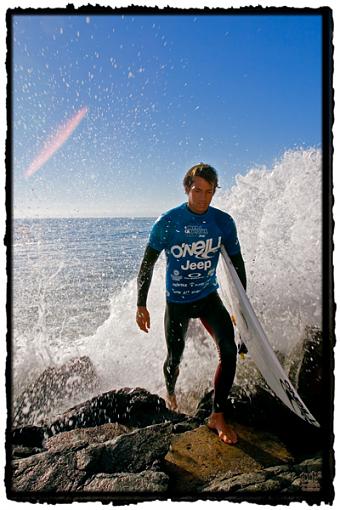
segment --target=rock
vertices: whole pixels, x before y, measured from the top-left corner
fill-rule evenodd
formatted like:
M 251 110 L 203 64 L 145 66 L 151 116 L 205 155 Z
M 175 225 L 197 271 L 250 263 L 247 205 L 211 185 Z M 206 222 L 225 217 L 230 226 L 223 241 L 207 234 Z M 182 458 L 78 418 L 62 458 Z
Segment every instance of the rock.
M 17 440 L 13 450 L 12 468 L 8 468 L 9 492 L 15 499 L 27 497 L 33 501 L 40 501 L 45 498 L 73 498 L 110 500 L 135 502 L 160 497 L 182 498 L 200 496 L 210 498 L 225 496 L 243 500 L 250 497 L 257 501 L 261 494 L 282 495 L 289 500 L 320 491 L 323 466 L 320 456 L 314 456 L 299 463 L 277 435 L 252 426 L 229 420 L 237 432 L 239 439 L 236 445 L 225 445 L 212 430 L 201 423 L 211 404 L 211 393 L 207 395 L 198 411 L 199 416 L 191 417 L 168 411 L 163 400 L 141 388 L 126 388 L 105 393 L 71 409 L 45 428 L 32 426 L 22 427 L 13 431 L 13 438 Z M 268 408 L 265 424 L 278 418 L 269 414 Z
M 208 390 L 203 396 L 199 402 L 197 406 L 196 411 L 194 415 L 195 417 L 203 422 L 210 415 L 212 411 L 213 397 L 214 390 Z
M 251 360 L 247 360 L 242 366 L 242 373 L 247 379 L 251 379 L 254 384 L 251 392 L 237 384 L 233 385 L 227 401 L 228 415 L 231 420 L 263 430 L 267 430 L 277 435 L 297 457 L 316 454 L 322 446 L 321 430 L 303 420 L 284 405 L 273 393 L 261 377 L 250 377 L 246 370 L 249 363 L 249 374 L 253 373 L 254 368 Z M 309 409 L 319 421 L 324 421 L 321 415 L 323 390 L 322 373 L 322 332 L 317 328 L 308 327 L 306 331 L 302 342 L 297 345 L 285 360 L 281 359 L 292 383 Z M 202 399 L 198 406 L 195 417 L 202 420 L 208 416 L 212 409 L 212 391 L 209 391 Z
M 289 356 L 292 363 L 289 369 L 289 377 L 304 402 L 313 415 L 318 421 L 322 420 L 323 396 L 323 379 L 322 379 L 324 363 L 323 354 L 323 343 L 322 332 L 316 327 L 306 327 L 304 336 L 302 340 L 292 351 Z
M 75 446 L 80 444 L 89 445 L 93 443 L 98 444 L 111 440 L 123 434 L 131 432 L 131 428 L 125 426 L 117 423 L 109 423 L 101 426 L 82 429 L 75 429 L 70 431 L 62 432 L 54 436 L 50 437 L 44 441 L 44 447 L 50 451 L 64 451 Z
M 37 426 L 33 426 L 27 425 L 29 426 L 24 426 L 12 430 L 12 437 L 11 439 L 12 445 L 20 445 L 28 447 L 42 447 L 44 438 L 46 433 L 46 428 Z
M 168 488 L 169 478 L 164 472 L 156 472 L 149 470 L 138 473 L 100 474 L 96 475 L 85 485 L 83 490 L 86 491 L 105 493 L 122 493 L 126 494 L 137 493 L 161 493 L 167 491 Z
M 96 472 L 114 473 L 121 472 L 140 472 L 146 469 L 150 469 L 156 460 L 164 458 L 169 448 L 171 440 L 172 424 L 158 424 L 134 431 L 128 434 L 124 434 L 113 440 L 107 441 L 99 446 L 97 445 L 91 445 L 87 448 L 83 449 L 77 453 L 77 468 L 91 473 Z
M 86 473 L 77 469 L 76 464 L 75 452 L 71 449 L 66 452 L 45 452 L 20 460 L 13 460 L 12 465 L 11 490 L 15 493 L 32 493 L 45 493 L 71 492 L 82 486 L 86 479 Z
M 16 447 L 12 447 L 12 457 L 13 459 L 24 458 L 41 453 L 46 450 L 42 449 L 44 448 L 30 447 L 25 447 L 20 446 Z
M 48 428 L 48 434 L 51 435 L 67 430 L 71 430 L 77 428 L 98 426 L 110 422 L 116 422 L 133 427 L 144 427 L 154 424 L 169 421 L 175 422 L 184 420 L 186 416 L 168 410 L 164 400 L 157 395 L 153 394 L 142 388 L 124 388 L 119 390 L 113 390 L 100 395 L 72 408 L 66 412 L 51 424 Z
M 179 422 L 180 423 L 175 423 L 173 427 L 173 432 L 176 434 L 185 432 L 196 429 L 201 423 L 201 420 L 194 418 L 188 418 L 187 420 Z
M 251 473 L 265 467 L 292 460 L 291 455 L 280 441 L 274 436 L 267 433 L 259 432 L 244 426 L 235 423 L 234 427 L 240 437 L 237 444 L 233 446 L 224 444 L 213 431 L 204 425 L 194 430 L 173 437 L 170 450 L 165 458 L 167 463 L 165 471 L 170 474 L 171 482 L 171 490 L 175 493 L 189 493 L 197 490 L 214 477 L 228 473 L 228 477 L 243 473 Z
M 50 449 L 24 459 L 13 460 L 12 467 L 11 490 L 15 492 L 46 493 L 71 493 L 86 490 L 94 490 L 102 484 L 125 487 L 129 479 L 127 473 L 144 473 L 141 480 L 137 485 L 136 491 L 142 491 L 148 484 L 153 485 L 155 491 L 160 490 L 167 481 L 166 475 L 157 475 L 158 471 L 155 468 L 155 463 L 162 461 L 170 446 L 172 425 L 167 423 L 150 426 L 103 442 L 88 444 L 85 438 L 93 437 L 93 431 L 83 435 L 84 440 L 74 441 L 70 444 L 59 443 L 57 448 L 52 444 Z M 106 476 L 96 477 L 100 474 L 117 474 L 122 472 L 126 477 L 113 478 Z M 135 488 L 132 484 L 129 490 L 134 493 Z M 103 437 L 109 430 L 100 431 Z M 150 471 L 155 474 L 144 474 Z M 136 481 L 136 477 L 129 478 Z
M 266 494 L 268 498 L 271 493 L 302 495 L 305 492 L 318 492 L 321 488 L 320 482 L 321 478 L 321 458 L 313 458 L 298 464 L 287 464 L 261 469 L 254 473 L 249 473 L 232 476 L 227 475 L 217 476 L 202 489 L 202 493 L 229 494 Z
M 113 390 L 95 397 L 68 410 L 51 423 L 44 426 L 25 426 L 17 428 L 12 431 L 12 444 L 17 445 L 42 448 L 44 439 L 63 432 L 83 428 L 98 427 L 106 423 L 117 423 L 132 428 L 144 427 L 157 423 L 185 421 L 188 417 L 185 415 L 170 411 L 166 407 L 165 401 L 157 395 L 152 394 L 143 388 L 124 388 L 119 390 Z
M 13 408 L 13 421 L 12 426 L 16 428 L 29 425 L 41 425 L 51 416 L 55 416 L 57 408 L 69 406 L 71 402 L 78 401 L 91 395 L 98 389 L 99 381 L 93 365 L 91 361 L 86 355 L 82 357 L 73 359 L 58 368 L 54 367 L 47 368 L 20 396 L 14 403 Z

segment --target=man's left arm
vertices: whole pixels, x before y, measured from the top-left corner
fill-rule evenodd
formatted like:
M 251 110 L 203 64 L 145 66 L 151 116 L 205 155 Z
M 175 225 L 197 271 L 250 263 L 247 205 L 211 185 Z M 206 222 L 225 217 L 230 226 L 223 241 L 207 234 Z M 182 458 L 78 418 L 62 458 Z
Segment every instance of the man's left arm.
M 242 284 L 245 290 L 246 290 L 247 281 L 246 276 L 245 266 L 243 258 L 241 252 L 238 253 L 238 254 L 230 256 L 230 258 L 233 264 Z
M 239 252 L 239 254 L 231 256 L 230 257 L 231 260 L 243 286 L 245 291 L 246 291 L 246 287 L 247 283 L 246 276 L 245 266 L 243 258 L 241 252 Z M 247 354 L 248 350 L 246 346 L 241 339 L 241 343 L 238 346 L 238 353 L 241 355 Z

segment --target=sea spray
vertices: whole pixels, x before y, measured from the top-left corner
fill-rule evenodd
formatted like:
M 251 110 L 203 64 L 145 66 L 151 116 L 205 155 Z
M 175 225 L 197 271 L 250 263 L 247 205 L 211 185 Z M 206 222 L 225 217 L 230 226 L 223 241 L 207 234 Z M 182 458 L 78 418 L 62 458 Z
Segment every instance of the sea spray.
M 321 328 L 321 309 L 322 261 L 321 243 L 322 237 L 322 222 L 321 211 L 322 189 L 321 152 L 315 149 L 287 151 L 280 161 L 276 163 L 271 171 L 253 169 L 247 175 L 237 177 L 235 186 L 217 198 L 215 202 L 216 206 L 227 210 L 234 218 L 237 224 L 248 277 L 248 294 L 273 346 L 282 353 L 287 353 L 303 334 L 306 326 L 316 325 Z
M 318 149 L 287 151 L 271 171 L 264 169 L 253 169 L 246 175 L 237 177 L 235 186 L 226 192 L 220 192 L 216 197 L 213 205 L 229 212 L 235 219 L 237 225 L 248 276 L 248 292 L 261 321 L 274 348 L 285 354 L 301 339 L 306 326 L 321 324 L 321 155 Z M 163 326 L 165 299 L 165 262 L 163 256 L 156 266 L 149 295 L 148 306 L 151 316 L 151 328 L 148 334 L 139 331 L 135 323 L 136 279 L 132 280 L 122 291 L 112 297 L 110 317 L 94 336 L 87 340 L 89 348 L 91 344 L 97 347 L 91 354 L 107 388 L 118 386 L 142 386 L 152 391 L 164 392 L 163 365 L 166 354 Z M 189 330 L 176 390 L 182 395 L 198 395 L 211 386 L 217 359 L 214 343 L 196 319 Z M 249 380 L 243 381 L 248 389 L 254 384 L 254 368 L 250 366 Z M 244 365 L 236 380 L 242 384 L 242 377 L 247 378 Z M 219 268 L 219 277 L 224 278 Z
M 47 352 L 50 364 L 59 365 L 71 358 L 84 355 L 90 358 L 102 382 L 102 391 L 114 388 L 139 386 L 164 395 L 163 365 L 166 354 L 163 323 L 165 300 L 165 258 L 163 253 L 156 265 L 148 299 L 148 306 L 151 316 L 151 328 L 148 334 L 139 330 L 135 321 L 137 289 L 136 276 L 152 222 L 121 219 L 69 220 L 24 225 L 30 237 L 38 227 L 41 231 L 37 239 L 21 240 L 14 254 L 20 254 L 25 267 L 13 288 L 15 306 L 13 348 L 13 387 L 16 393 L 33 375 L 43 370 L 41 347 Z M 312 149 L 287 151 L 272 169 L 252 168 L 246 175 L 238 176 L 232 189 L 217 192 L 212 205 L 230 213 L 235 218 L 247 271 L 248 293 L 273 347 L 285 354 L 298 342 L 307 326 L 321 326 L 321 150 Z M 211 388 L 217 361 L 215 344 L 197 320 L 193 320 L 189 329 L 177 387 L 185 408 L 190 407 L 205 390 Z M 249 360 L 238 365 L 237 381 L 249 389 L 254 382 L 254 368 Z M 39 316 L 39 322 L 29 315 L 40 306 L 46 317 Z M 49 287 L 47 292 L 37 292 L 36 285 Z M 44 326 L 36 336 L 36 324 Z M 249 373 L 243 369 L 249 364 Z M 40 245 L 40 254 L 35 250 Z

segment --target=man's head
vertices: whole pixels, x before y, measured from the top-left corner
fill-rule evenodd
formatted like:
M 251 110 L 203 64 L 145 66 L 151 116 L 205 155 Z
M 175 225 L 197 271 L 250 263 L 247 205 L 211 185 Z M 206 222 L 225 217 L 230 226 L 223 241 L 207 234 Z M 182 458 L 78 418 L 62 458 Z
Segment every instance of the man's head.
M 200 164 L 193 166 L 186 174 L 183 181 L 184 187 L 188 197 L 188 204 L 190 209 L 194 212 L 200 214 L 205 213 L 209 206 L 216 189 L 218 186 L 218 178 L 216 170 L 208 164 L 200 163 Z
M 214 187 L 214 193 L 218 185 L 218 178 L 216 170 L 210 165 L 203 163 L 201 163 L 194 166 L 188 170 L 183 180 L 183 184 L 185 189 L 185 192 L 188 193 L 194 181 L 194 177 L 200 177 L 204 179 Z

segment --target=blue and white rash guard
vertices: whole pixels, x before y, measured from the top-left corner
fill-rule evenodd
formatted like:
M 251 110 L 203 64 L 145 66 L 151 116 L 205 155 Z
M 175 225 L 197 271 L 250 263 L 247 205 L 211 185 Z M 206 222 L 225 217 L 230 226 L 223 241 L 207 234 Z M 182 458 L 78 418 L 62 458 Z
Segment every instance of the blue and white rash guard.
M 216 277 L 216 270 L 222 243 L 224 245 L 229 255 L 233 256 L 240 253 L 240 247 L 235 223 L 230 215 L 216 208 L 210 206 L 205 214 L 194 214 L 188 207 L 187 202 L 159 216 L 152 228 L 148 245 L 158 251 L 165 250 L 167 263 L 166 268 L 166 297 L 167 301 L 179 303 L 186 303 L 198 300 L 218 289 L 218 285 Z

